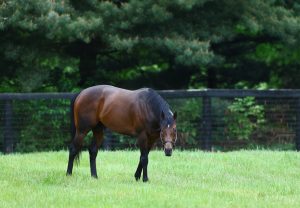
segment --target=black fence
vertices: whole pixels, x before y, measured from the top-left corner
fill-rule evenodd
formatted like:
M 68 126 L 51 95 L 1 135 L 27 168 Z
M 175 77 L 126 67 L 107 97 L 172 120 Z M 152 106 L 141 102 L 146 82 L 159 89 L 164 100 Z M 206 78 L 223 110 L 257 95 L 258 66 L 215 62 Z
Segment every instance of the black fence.
M 300 90 L 185 90 L 178 90 L 174 91 L 158 91 L 166 99 L 172 108 L 178 112 L 178 118 L 177 122 L 178 134 L 177 147 L 183 149 L 201 149 L 209 151 L 224 151 L 245 148 L 243 149 L 264 148 L 286 150 L 300 150 Z M 0 148 L 4 153 L 19 152 L 44 151 L 66 149 L 70 141 L 70 101 L 74 94 L 70 93 L 1 93 L 0 98 Z M 101 148 L 108 149 L 123 149 L 136 147 L 135 138 L 120 135 L 106 130 L 104 143 Z M 92 135 L 88 135 L 85 142 L 89 142 Z

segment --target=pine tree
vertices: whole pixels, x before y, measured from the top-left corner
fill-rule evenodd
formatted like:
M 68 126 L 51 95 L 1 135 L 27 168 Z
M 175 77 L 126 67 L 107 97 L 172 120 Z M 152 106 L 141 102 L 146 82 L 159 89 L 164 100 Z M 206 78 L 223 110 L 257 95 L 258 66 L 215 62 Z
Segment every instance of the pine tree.
M 239 81 L 239 76 L 246 71 L 263 71 L 262 76 L 268 81 L 272 64 L 280 62 L 281 58 L 274 58 L 268 64 L 266 61 L 268 53 L 263 56 L 258 55 L 265 44 L 275 48 L 277 53 L 281 53 L 283 49 L 295 55 L 298 50 L 300 25 L 299 4 L 290 1 L 238 0 L 190 0 L 186 1 L 178 0 L 171 1 L 165 0 L 158 1 L 150 0 L 114 0 L 108 1 L 84 0 L 1 0 L 0 5 L 0 58 L 1 76 L 6 77 L 1 81 L 9 85 L 16 85 L 18 90 L 70 90 L 74 86 L 84 87 L 104 81 L 109 82 L 122 83 L 123 79 L 138 73 L 144 77 L 149 76 L 154 85 L 165 81 L 165 85 L 157 85 L 161 88 L 176 87 L 186 87 L 193 80 L 206 79 L 209 87 L 220 87 L 219 83 L 230 83 L 225 87 L 232 86 Z M 288 70 L 287 64 L 283 70 Z M 258 65 L 257 69 L 250 68 Z M 229 80 L 228 75 L 233 76 Z M 180 81 L 180 85 L 175 84 Z

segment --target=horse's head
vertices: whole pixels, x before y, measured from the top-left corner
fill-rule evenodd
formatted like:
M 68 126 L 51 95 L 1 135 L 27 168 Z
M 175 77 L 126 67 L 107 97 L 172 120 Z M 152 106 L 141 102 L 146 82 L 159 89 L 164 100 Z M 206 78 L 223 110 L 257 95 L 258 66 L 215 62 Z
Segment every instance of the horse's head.
M 166 119 L 164 113 L 162 112 L 161 116 L 162 122 L 163 120 L 161 127 L 160 136 L 163 146 L 164 151 L 166 156 L 170 156 L 172 155 L 172 151 L 175 145 L 175 143 L 177 139 L 176 120 L 177 115 L 176 111 L 172 116 L 172 119 Z

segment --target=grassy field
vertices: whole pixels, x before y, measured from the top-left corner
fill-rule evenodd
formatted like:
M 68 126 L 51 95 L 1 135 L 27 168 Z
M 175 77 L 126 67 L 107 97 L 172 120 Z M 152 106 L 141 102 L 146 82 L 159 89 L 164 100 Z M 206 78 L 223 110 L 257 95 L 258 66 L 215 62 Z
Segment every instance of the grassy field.
M 300 207 L 300 153 L 294 152 L 244 151 L 224 153 L 207 153 L 203 152 L 175 151 L 172 157 L 165 157 L 162 152 L 155 151 L 150 153 L 148 170 L 150 183 L 135 182 L 133 175 L 140 155 L 137 151 L 99 152 L 98 156 L 97 165 L 99 180 L 90 177 L 88 155 L 85 151 L 82 155 L 80 166 L 74 167 L 73 176 L 69 177 L 65 176 L 67 161 L 67 151 L 56 152 L 6 155 L 0 155 L 0 207 L 142 207 L 257 207 Z

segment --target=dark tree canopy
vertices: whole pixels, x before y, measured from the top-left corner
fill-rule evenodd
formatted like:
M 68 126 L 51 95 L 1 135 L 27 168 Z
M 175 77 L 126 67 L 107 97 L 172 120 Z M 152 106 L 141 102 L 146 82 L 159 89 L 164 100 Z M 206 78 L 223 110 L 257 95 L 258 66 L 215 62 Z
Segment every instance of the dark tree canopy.
M 135 88 L 147 86 L 159 89 L 196 87 L 225 88 L 299 88 L 300 44 L 300 5 L 299 1 L 279 0 L 194 0 L 185 1 L 121 0 L 102 1 L 96 0 L 0 0 L 0 61 L 1 91 L 69 91 L 97 84 L 112 84 L 124 87 Z

